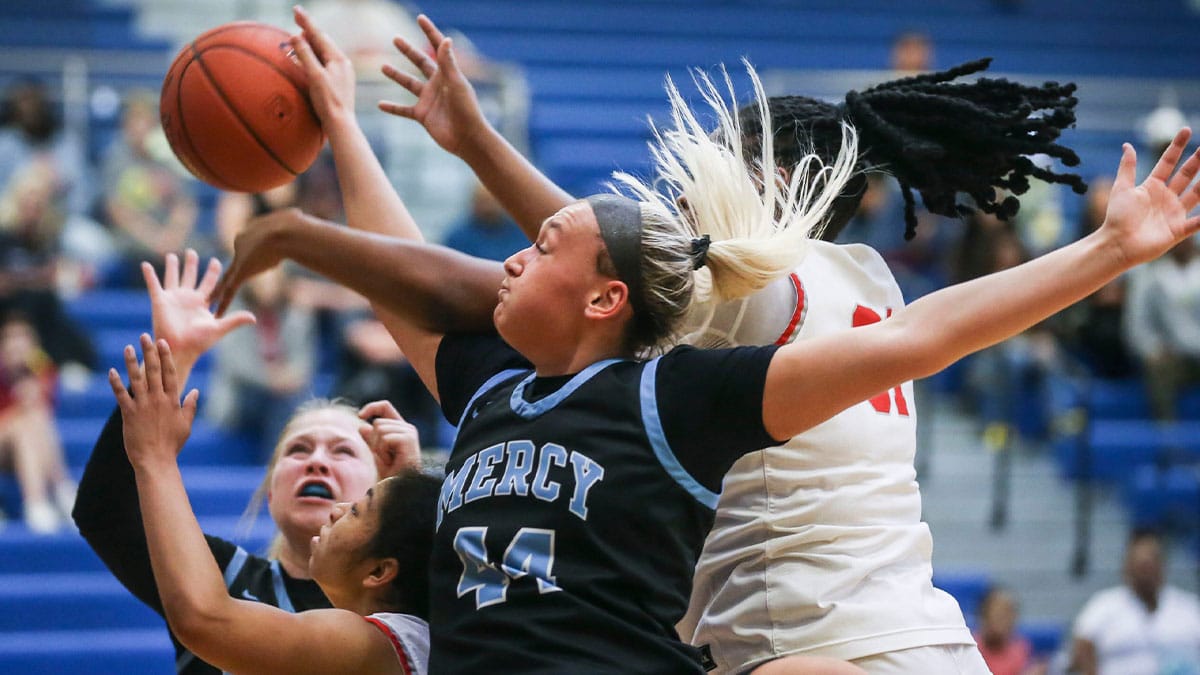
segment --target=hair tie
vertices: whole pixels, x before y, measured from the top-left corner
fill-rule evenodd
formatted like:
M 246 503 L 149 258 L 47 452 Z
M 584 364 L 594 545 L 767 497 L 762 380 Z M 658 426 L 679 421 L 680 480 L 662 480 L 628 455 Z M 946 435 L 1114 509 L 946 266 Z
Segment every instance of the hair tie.
M 691 239 L 691 256 L 693 263 L 693 270 L 697 270 L 706 264 L 707 254 L 711 241 L 710 236 L 706 234 L 698 238 Z

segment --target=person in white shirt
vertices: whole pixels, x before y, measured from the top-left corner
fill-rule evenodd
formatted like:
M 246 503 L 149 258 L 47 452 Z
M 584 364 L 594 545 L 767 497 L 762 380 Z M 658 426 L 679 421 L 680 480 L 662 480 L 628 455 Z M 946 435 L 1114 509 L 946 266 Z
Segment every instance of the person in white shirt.
M 1124 584 L 1097 592 L 1085 605 L 1076 619 L 1073 630 L 1072 657 L 1073 672 L 1089 675 L 1191 675 L 1200 673 L 1200 600 L 1196 594 L 1165 584 L 1165 563 L 1162 539 L 1155 531 L 1135 530 L 1130 537 L 1125 555 Z

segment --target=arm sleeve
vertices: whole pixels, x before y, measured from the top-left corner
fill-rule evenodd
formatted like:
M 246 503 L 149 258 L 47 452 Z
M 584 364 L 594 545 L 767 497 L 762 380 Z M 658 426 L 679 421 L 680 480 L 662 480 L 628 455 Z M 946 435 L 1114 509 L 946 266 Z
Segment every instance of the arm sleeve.
M 450 423 L 457 424 L 461 418 L 466 406 L 477 391 L 490 377 L 506 369 L 529 369 L 532 365 L 522 356 L 495 334 L 447 334 L 441 342 L 436 358 L 436 375 L 443 414 Z
M 772 346 L 706 350 L 687 347 L 677 348 L 660 359 L 656 380 L 656 397 L 664 434 L 680 465 L 701 484 L 713 492 L 719 492 L 724 475 L 738 458 L 749 452 L 783 443 L 768 434 L 763 423 L 762 401 L 767 369 L 778 347 Z
M 72 517 L 84 539 L 122 585 L 141 601 L 161 615 L 163 610 L 153 575 L 133 470 L 124 450 L 122 419 L 117 408 L 106 423 L 95 445 L 80 481 Z M 222 572 L 228 564 L 236 547 L 220 538 L 205 536 Z

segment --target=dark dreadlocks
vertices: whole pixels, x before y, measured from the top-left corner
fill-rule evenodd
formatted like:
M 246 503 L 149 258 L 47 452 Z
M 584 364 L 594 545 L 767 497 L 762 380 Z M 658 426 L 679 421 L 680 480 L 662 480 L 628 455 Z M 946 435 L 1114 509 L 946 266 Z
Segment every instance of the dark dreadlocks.
M 946 70 L 886 82 L 860 92 L 850 91 L 840 106 L 801 96 L 774 96 L 768 100 L 772 121 L 777 166 L 795 166 L 806 153 L 814 151 L 830 162 L 840 150 L 842 120 L 850 122 L 859 132 L 861 155 L 859 166 L 864 171 L 885 170 L 898 180 L 905 201 L 906 240 L 914 237 L 917 224 L 913 191 L 919 192 L 928 211 L 951 218 L 973 212 L 973 208 L 956 200 L 960 192 L 972 197 L 974 208 L 1007 220 L 1019 210 L 1018 196 L 1029 190 L 1029 177 L 1070 186 L 1079 195 L 1088 189 L 1080 176 L 1036 167 L 1028 155 L 1044 154 L 1069 167 L 1080 163 L 1074 151 L 1057 143 L 1062 130 L 1075 123 L 1075 85 L 1050 82 L 1034 87 L 1003 79 L 981 78 L 972 82 L 953 82 L 958 78 L 988 69 L 991 59 L 980 59 Z M 832 239 L 853 214 L 865 188 L 865 177 L 850 182 L 835 205 L 823 237 Z M 750 104 L 739 111 L 747 158 L 760 156 L 761 124 L 756 106 Z M 1011 195 L 998 202 L 995 189 L 1007 190 Z

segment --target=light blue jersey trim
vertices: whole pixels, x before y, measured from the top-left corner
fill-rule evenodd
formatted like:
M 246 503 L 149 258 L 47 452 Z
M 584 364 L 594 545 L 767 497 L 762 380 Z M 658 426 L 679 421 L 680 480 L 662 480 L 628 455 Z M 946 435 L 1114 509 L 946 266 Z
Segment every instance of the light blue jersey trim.
M 289 613 L 294 613 L 294 608 L 287 592 L 283 577 L 278 560 L 271 560 L 270 567 L 272 573 L 274 590 L 278 607 Z
M 494 375 L 478 388 L 474 395 L 470 399 L 464 409 L 459 421 L 458 427 L 461 428 L 462 424 L 467 421 L 466 417 L 469 413 L 477 399 L 482 395 L 493 388 L 501 382 L 527 370 L 524 369 L 506 369 Z
M 719 500 L 719 494 L 709 490 L 702 485 L 684 469 L 671 449 L 664 433 L 658 411 L 656 393 L 656 373 L 660 357 L 647 362 L 643 369 L 639 391 L 644 426 L 655 455 L 663 467 L 674 480 L 698 501 L 709 508 L 715 510 Z
M 531 373 L 515 387 L 510 397 L 510 404 L 513 412 L 525 419 L 533 419 L 554 407 L 599 372 L 612 364 L 619 362 L 623 359 L 606 359 L 592 364 L 572 377 L 566 384 L 550 395 L 534 403 L 527 402 L 524 397 L 524 391 L 536 376 L 536 372 Z
M 239 546 L 232 557 L 224 572 L 224 581 L 227 588 L 231 588 L 238 575 L 246 562 L 249 556 L 246 550 Z

